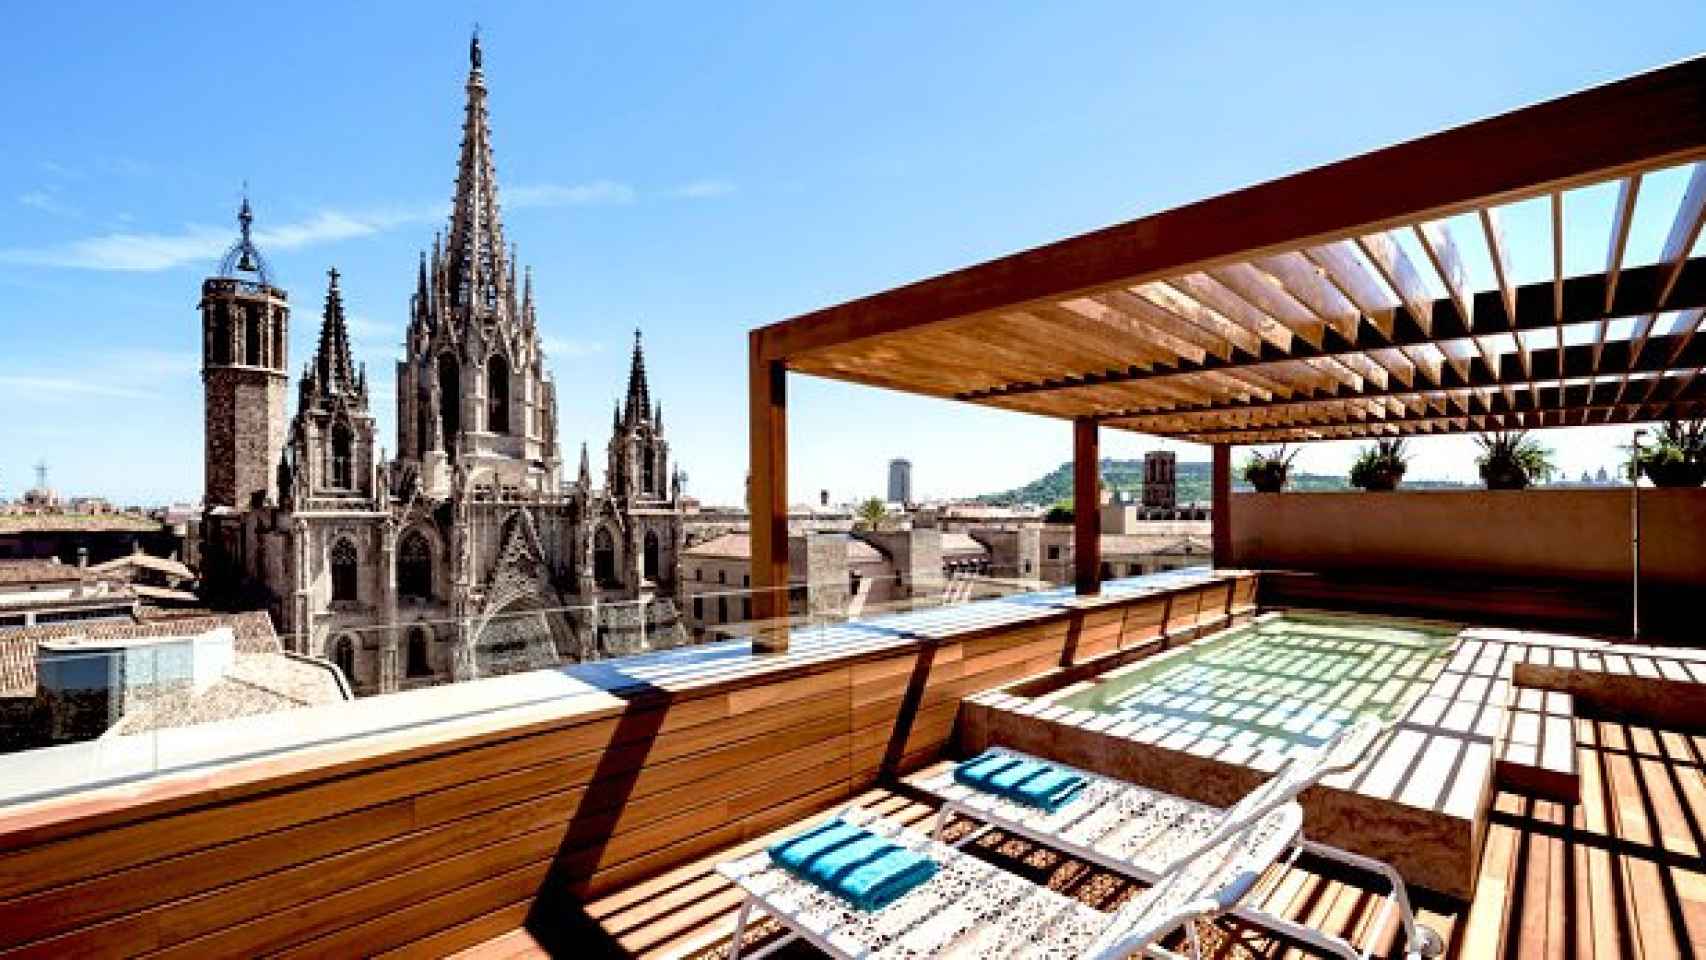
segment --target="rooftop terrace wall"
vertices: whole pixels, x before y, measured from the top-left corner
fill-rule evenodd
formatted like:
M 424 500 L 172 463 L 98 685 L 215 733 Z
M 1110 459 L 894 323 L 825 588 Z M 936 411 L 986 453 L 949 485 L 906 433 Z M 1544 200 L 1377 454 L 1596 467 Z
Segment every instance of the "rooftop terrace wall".
M 1629 489 L 1540 488 L 1523 491 L 1449 490 L 1262 494 L 1242 493 L 1231 496 L 1232 564 L 1242 567 L 1319 573 L 1359 594 L 1364 607 L 1381 585 L 1407 582 L 1432 595 L 1410 597 L 1429 612 L 1491 614 L 1499 609 L 1613 633 L 1627 630 L 1631 563 L 1631 493 Z M 1706 489 L 1641 489 L 1643 619 L 1653 627 L 1687 622 L 1692 591 L 1706 586 Z M 1274 577 L 1263 584 L 1281 591 L 1274 602 L 1316 601 L 1327 586 Z
M 856 794 L 884 773 L 910 770 L 939 756 L 955 737 L 961 698 L 1056 666 L 1214 627 L 1254 603 L 1254 577 L 1196 572 L 1156 580 L 1112 582 L 1098 599 L 1048 591 L 847 624 L 795 637 L 787 654 L 754 656 L 746 643 L 730 642 L 478 681 L 297 712 L 290 723 L 344 731 L 343 738 L 293 745 L 279 722 L 206 724 L 203 744 L 237 749 L 234 730 L 275 739 L 247 759 L 184 765 L 168 775 L 0 808 L 0 957 L 130 954 L 347 956 L 402 950 L 437 956 L 514 929 L 531 917 L 568 917 L 592 897 L 810 815 Z M 50 750 L 17 761 L 53 764 Z M 562 944 L 596 956 L 598 944 Z

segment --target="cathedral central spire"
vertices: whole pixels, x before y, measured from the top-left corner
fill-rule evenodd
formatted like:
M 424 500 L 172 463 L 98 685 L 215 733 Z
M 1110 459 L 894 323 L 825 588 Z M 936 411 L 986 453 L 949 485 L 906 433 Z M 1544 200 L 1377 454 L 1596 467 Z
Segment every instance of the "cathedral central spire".
M 467 97 L 457 184 L 451 216 L 447 258 L 449 294 L 455 304 L 476 314 L 494 312 L 503 301 L 508 273 L 492 151 L 480 43 L 477 31 L 470 42 L 470 69 L 465 88 Z
M 624 419 L 630 422 L 647 417 L 651 413 L 651 409 L 640 330 L 636 329 L 624 412 Z

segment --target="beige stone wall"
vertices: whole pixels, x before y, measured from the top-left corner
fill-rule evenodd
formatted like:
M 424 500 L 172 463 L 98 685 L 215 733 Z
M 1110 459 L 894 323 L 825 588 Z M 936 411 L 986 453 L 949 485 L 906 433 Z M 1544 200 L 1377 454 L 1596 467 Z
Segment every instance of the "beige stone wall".
M 1269 494 L 1241 493 L 1231 496 L 1232 566 L 1328 571 L 1389 569 L 1610 582 L 1627 580 L 1630 573 L 1630 490 L 1565 488 L 1521 491 L 1421 491 Z M 1641 490 L 1643 582 L 1706 585 L 1706 490 Z

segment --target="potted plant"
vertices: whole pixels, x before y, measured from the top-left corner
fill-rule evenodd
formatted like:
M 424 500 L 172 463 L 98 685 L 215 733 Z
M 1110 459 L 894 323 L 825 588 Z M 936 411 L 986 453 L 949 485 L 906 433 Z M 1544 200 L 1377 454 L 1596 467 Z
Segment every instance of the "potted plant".
M 1670 420 L 1659 429 L 1653 444 L 1641 447 L 1637 454 L 1637 462 L 1641 471 L 1658 487 L 1697 487 L 1706 481 L 1706 419 L 1696 419 L 1690 421 Z
M 1253 450 L 1243 469 L 1243 477 L 1260 493 L 1277 493 L 1282 491 L 1288 480 L 1290 469 L 1298 451 L 1287 451 L 1287 446 L 1283 444 L 1270 451 Z
M 1405 438 L 1378 439 L 1375 445 L 1364 449 L 1351 468 L 1348 481 L 1353 485 L 1368 491 L 1391 491 L 1398 485 L 1405 473 L 1409 456 Z
M 1482 450 L 1476 461 L 1481 478 L 1489 490 L 1522 490 L 1536 482 L 1550 479 L 1555 468 L 1551 460 L 1551 450 L 1530 439 L 1526 430 L 1498 430 L 1480 434 L 1476 439 Z

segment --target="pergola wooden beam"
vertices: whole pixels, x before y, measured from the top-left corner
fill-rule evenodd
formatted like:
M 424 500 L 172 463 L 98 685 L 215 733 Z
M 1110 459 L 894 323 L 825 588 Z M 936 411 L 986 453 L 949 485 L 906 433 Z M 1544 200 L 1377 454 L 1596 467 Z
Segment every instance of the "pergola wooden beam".
M 1373 152 L 807 314 L 759 329 L 761 358 L 787 360 L 814 349 L 944 321 L 1142 283 L 1218 265 L 1359 236 L 1428 219 L 1437 219 L 1706 155 L 1706 58 L 1696 58 Z
M 1442 426 L 1455 433 L 1507 429 L 1545 429 L 1576 426 L 1574 410 L 1549 409 L 1522 413 L 1495 412 L 1449 416 L 1405 416 L 1376 421 L 1266 430 L 1243 430 L 1209 431 L 1179 435 L 1176 439 L 1216 446 L 1318 441 L 1438 432 Z M 1706 416 L 1706 392 L 1699 388 L 1701 381 L 1698 376 L 1683 399 L 1652 404 L 1626 403 L 1616 406 L 1604 420 L 1608 423 L 1633 423 L 1673 417 L 1692 418 Z M 1585 407 L 1596 415 L 1606 411 L 1601 407 Z
M 1099 494 L 1101 480 L 1099 466 L 1099 426 L 1093 419 L 1084 418 L 1074 421 L 1073 440 L 1074 570 L 1076 594 L 1085 596 L 1099 594 L 1101 524 Z
M 758 336 L 749 338 L 750 467 L 749 496 L 753 619 L 765 625 L 753 638 L 754 652 L 785 652 L 788 647 L 789 580 L 788 539 L 786 368 L 780 361 L 762 357 Z
M 1336 337 L 1319 348 L 1295 343 L 1288 354 L 1266 345 L 1258 355 L 1238 351 L 1225 361 L 1205 354 L 1200 362 L 1181 358 L 1172 363 L 1113 370 L 1086 371 L 1076 375 L 1040 381 L 1015 383 L 958 393 L 954 399 L 980 400 L 992 397 L 1065 390 L 1091 385 L 1145 381 L 1208 370 L 1263 366 L 1294 360 L 1361 354 L 1387 346 L 1402 347 L 1426 345 L 1492 334 L 1559 327 L 1571 324 L 1637 316 L 1657 309 L 1659 292 L 1670 273 L 1670 264 L 1657 264 L 1627 271 L 1608 311 L 1605 306 L 1607 281 L 1602 273 L 1525 285 L 1513 291 L 1516 316 L 1506 315 L 1502 291 L 1480 291 L 1471 299 L 1472 322 L 1467 323 L 1451 298 L 1429 302 L 1430 330 L 1425 332 L 1416 312 L 1407 306 L 1395 308 L 1392 335 L 1383 338 L 1365 326 L 1355 342 Z M 1706 258 L 1696 258 L 1680 271 L 1671 298 L 1680 307 L 1706 306 Z M 1562 299 L 1553 292 L 1562 288 Z
M 1463 388 L 1496 389 L 1505 392 L 1530 389 L 1533 378 L 1558 379 L 1593 377 L 1607 372 L 1620 375 L 1654 373 L 1706 364 L 1706 340 L 1695 340 L 1680 333 L 1651 339 L 1648 350 L 1636 355 L 1629 341 L 1612 341 L 1596 357 L 1591 343 L 1567 346 L 1561 351 L 1550 346 L 1530 353 L 1532 379 L 1514 352 L 1501 355 L 1497 370 L 1477 365 L 1468 381 L 1450 380 L 1438 387 L 1411 388 L 1398 384 L 1367 388 L 1358 392 L 1318 392 L 1302 399 L 1277 398 L 1267 401 L 1212 400 L 1202 403 L 1147 408 L 1133 407 L 1097 415 L 1104 420 L 1154 419 L 1158 421 L 1206 414 L 1307 406 L 1328 401 L 1397 397 Z
M 1481 413 L 1536 413 L 1566 402 L 1573 407 L 1591 407 L 1603 412 L 1623 404 L 1616 384 L 1608 380 L 1596 382 L 1577 380 L 1560 387 L 1550 382 L 1530 388 L 1526 383 L 1508 393 L 1481 387 L 1387 395 L 1371 400 L 1360 398 L 1319 400 L 1272 406 L 1254 406 L 1242 409 L 1162 415 L 1138 415 L 1103 419 L 1104 425 L 1158 436 L 1200 436 L 1219 431 L 1229 432 L 1354 423 L 1390 419 L 1387 413 L 1366 413 L 1371 409 L 1391 410 L 1392 402 L 1413 413 L 1417 408 L 1432 409 L 1454 403 L 1463 414 L 1478 412 L 1469 408 L 1477 404 Z M 1668 391 L 1672 398 L 1698 366 L 1670 368 L 1650 375 L 1650 392 L 1654 395 Z M 1561 398 L 1554 395 L 1562 389 L 1567 395 Z

